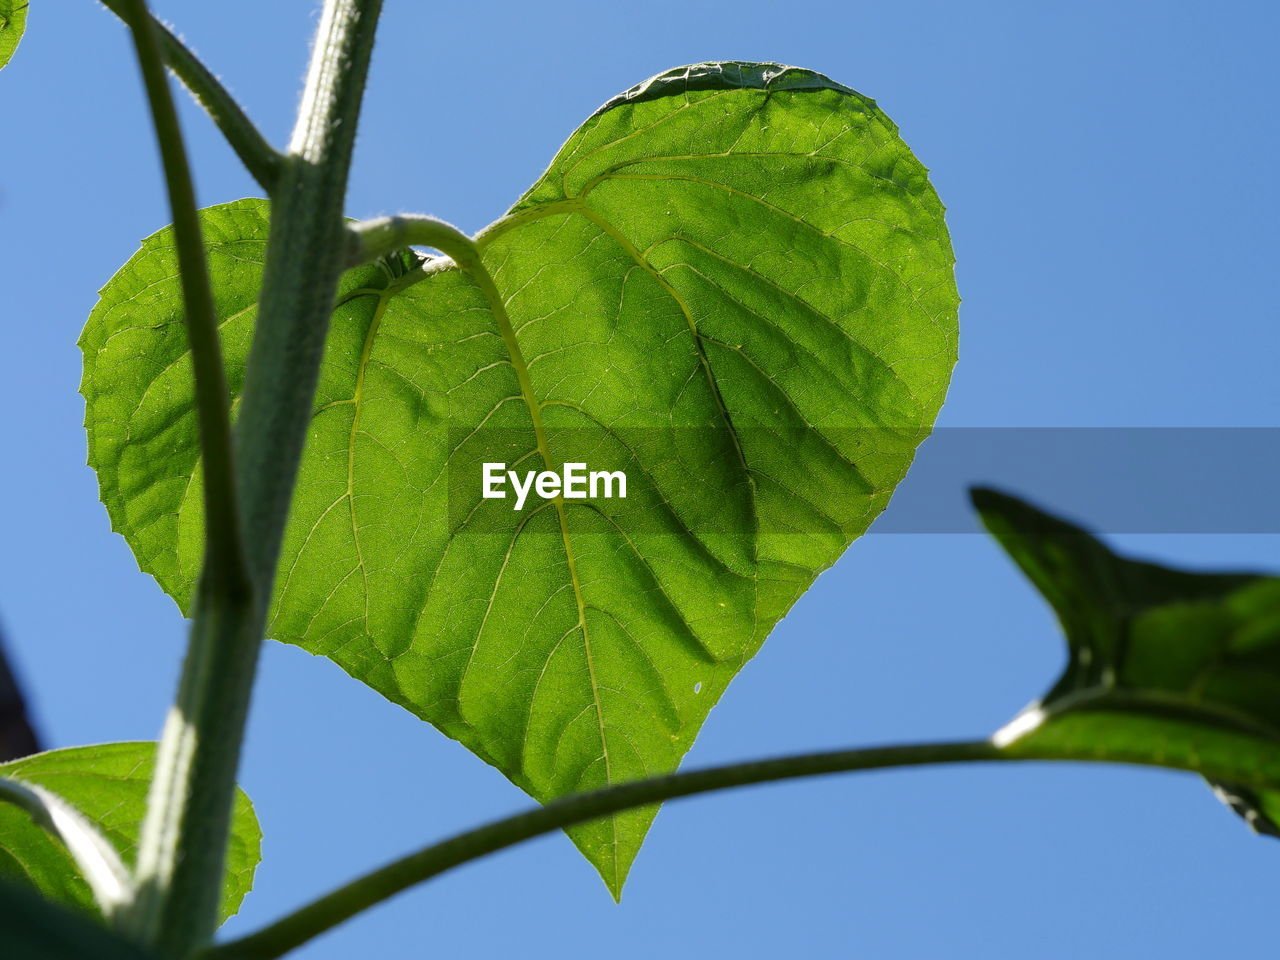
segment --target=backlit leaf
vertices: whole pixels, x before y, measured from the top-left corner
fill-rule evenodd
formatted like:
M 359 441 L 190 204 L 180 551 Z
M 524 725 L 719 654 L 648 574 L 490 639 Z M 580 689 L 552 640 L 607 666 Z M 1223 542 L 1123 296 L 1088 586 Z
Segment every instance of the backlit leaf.
M 147 742 L 125 742 L 52 750 L 0 765 L 0 775 L 44 788 L 67 802 L 99 828 L 128 865 L 132 865 L 153 768 L 155 744 Z M 0 878 L 34 886 L 44 897 L 95 911 L 94 897 L 65 848 L 19 807 L 0 803 Z M 260 855 L 261 832 L 247 795 L 237 790 L 222 905 L 222 919 L 234 914 L 251 885 Z
M 815 73 L 770 64 L 703 64 L 666 73 L 610 101 L 573 135 L 531 191 L 477 239 L 501 300 L 496 310 L 479 284 L 448 261 L 398 257 L 348 274 L 342 283 L 278 580 L 270 635 L 323 655 L 470 748 L 540 800 L 675 769 L 713 705 L 786 610 L 882 510 L 936 416 L 955 359 L 957 299 L 942 206 L 894 126 L 870 100 Z M 202 525 L 195 423 L 174 251 L 162 230 L 106 286 L 82 337 L 90 453 L 114 524 L 145 568 L 186 608 L 200 564 Z M 242 386 L 267 235 L 268 205 L 244 200 L 203 213 L 232 391 Z M 628 476 L 627 498 L 531 499 L 524 509 L 480 495 L 483 462 L 547 469 L 574 462 Z M 648 808 L 574 828 L 570 835 L 617 894 L 655 812 Z
M 0 68 L 4 67 L 12 57 L 24 33 L 29 0 L 0 0 Z

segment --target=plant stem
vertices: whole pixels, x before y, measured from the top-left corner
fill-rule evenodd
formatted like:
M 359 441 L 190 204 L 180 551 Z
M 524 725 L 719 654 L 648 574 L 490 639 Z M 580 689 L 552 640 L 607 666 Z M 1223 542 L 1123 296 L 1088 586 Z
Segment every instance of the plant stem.
M 210 685 L 192 682 L 195 675 L 209 675 L 233 635 L 247 636 L 254 603 L 241 537 L 227 389 L 197 207 L 186 154 L 153 22 L 144 0 L 123 0 L 120 11 L 132 34 L 155 128 L 173 217 L 173 232 L 179 260 L 187 332 L 191 352 L 201 444 L 206 528 L 204 561 L 197 593 L 195 619 L 176 710 L 171 711 L 161 743 L 140 840 L 135 897 L 116 917 L 119 925 L 144 941 L 189 946 L 211 936 L 219 898 L 231 802 L 227 794 L 224 811 L 192 826 L 193 799 L 204 794 L 207 777 L 197 778 L 192 764 L 201 738 L 191 719 L 210 710 Z
M 218 330 L 218 320 L 211 289 L 196 198 L 180 126 L 160 54 L 154 19 L 148 13 L 145 0 L 119 0 L 122 17 L 130 27 L 155 129 L 173 221 L 172 228 L 178 259 L 186 325 L 194 377 L 194 390 L 202 455 L 203 491 L 207 529 L 203 575 L 218 579 L 223 590 L 248 590 L 235 488 L 229 400 Z
M 76 864 L 92 892 L 105 917 L 113 918 L 117 911 L 131 902 L 133 894 L 133 879 L 115 848 L 99 829 L 66 801 L 39 786 L 12 779 L 0 777 L 0 801 L 11 803 L 25 810 L 36 823 L 61 842 Z
M 139 898 L 129 931 L 168 956 L 181 957 L 207 942 L 216 926 L 237 767 L 279 551 L 308 425 L 329 319 L 345 255 L 342 208 L 361 101 L 381 0 L 326 0 L 291 150 L 283 163 L 273 199 L 271 227 L 255 336 L 249 359 L 239 421 L 235 488 L 240 498 L 250 592 L 228 593 L 209 577 L 201 577 L 192 632 L 177 699 L 165 727 L 138 859 Z M 218 535 L 210 522 L 208 536 Z
M 248 362 L 239 429 L 240 485 L 247 529 L 253 533 L 248 560 L 256 584 L 272 581 L 297 470 L 312 413 L 312 404 L 330 318 L 347 251 L 343 207 L 356 128 L 381 0 L 327 0 L 289 153 L 273 204 L 258 326 Z
M 278 179 L 283 157 L 267 141 L 229 92 L 188 47 L 164 25 L 154 18 L 150 17 L 163 60 L 179 79 L 220 130 L 249 172 L 268 194 L 272 192 Z M 101 0 L 105 6 L 128 24 L 131 0 Z
M 367 263 L 411 245 L 432 247 L 446 254 L 465 270 L 481 269 L 478 252 L 472 239 L 460 230 L 447 222 L 431 217 L 407 214 L 362 221 L 348 226 L 348 252 L 346 266 L 353 267 Z
M 682 797 L 746 785 L 825 774 L 935 764 L 983 761 L 1011 761 L 1035 758 L 1000 751 L 989 740 L 885 747 L 816 753 L 730 765 L 642 780 L 566 797 L 508 818 L 496 821 L 417 851 L 351 882 L 256 933 L 213 948 L 202 955 L 202 960 L 273 960 L 370 907 L 454 867 L 552 831 L 625 810 Z

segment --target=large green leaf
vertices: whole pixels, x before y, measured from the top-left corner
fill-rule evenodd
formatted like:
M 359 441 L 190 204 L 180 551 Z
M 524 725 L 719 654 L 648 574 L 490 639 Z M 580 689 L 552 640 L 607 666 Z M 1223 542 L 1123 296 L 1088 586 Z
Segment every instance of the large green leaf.
M 1280 579 L 1252 574 L 1189 572 L 1120 557 L 1087 532 L 1006 495 L 977 489 L 972 496 L 985 524 L 1054 608 L 1066 634 L 1069 656 L 1065 672 L 1043 700 L 1035 702 L 997 736 L 997 742 L 1016 752 L 1163 765 L 1201 771 L 1214 781 L 1220 795 L 1258 832 L 1275 833 L 1280 804 Z
M 609 101 L 572 136 L 534 188 L 477 240 L 502 302 L 496 312 L 478 282 L 448 261 L 400 257 L 346 275 L 336 310 L 277 585 L 271 635 L 321 654 L 466 745 L 540 800 L 674 769 L 724 688 L 798 596 L 881 511 L 938 411 L 955 357 L 957 299 L 942 206 L 893 125 L 871 101 L 812 72 L 778 66 L 729 63 L 680 68 Z M 200 562 L 202 526 L 196 437 L 175 255 L 162 230 L 106 286 L 82 337 L 90 453 L 110 515 L 146 569 L 187 609 Z M 267 233 L 267 204 L 242 200 L 203 213 L 232 391 L 241 389 Z M 626 471 L 627 499 L 513 501 L 482 499 L 479 466 L 485 461 Z M 575 828 L 570 834 L 617 894 L 655 812 L 650 808 Z
M 0 0 L 0 68 L 6 65 L 12 57 L 24 32 L 29 0 Z
M 125 742 L 52 750 L 0 765 L 0 777 L 11 778 L 46 789 L 74 807 L 102 831 L 128 865 L 132 865 L 153 767 L 155 744 L 147 742 Z M 65 848 L 18 807 L 0 803 L 0 878 L 32 885 L 49 899 L 95 910 L 94 896 Z M 261 833 L 251 805 L 243 791 L 237 791 L 222 904 L 222 919 L 234 914 L 252 884 L 254 871 L 260 859 Z

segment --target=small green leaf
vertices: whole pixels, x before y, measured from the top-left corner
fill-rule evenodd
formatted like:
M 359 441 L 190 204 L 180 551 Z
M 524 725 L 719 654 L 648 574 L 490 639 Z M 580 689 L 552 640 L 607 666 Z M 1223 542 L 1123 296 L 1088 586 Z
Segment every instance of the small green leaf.
M 99 828 L 63 798 L 40 786 L 16 779 L 0 776 L 0 800 L 14 805 L 25 811 L 37 825 L 45 829 L 72 858 L 80 875 L 87 883 L 102 914 L 109 920 L 114 920 L 121 910 L 129 906 L 134 896 L 134 884 L 131 872 L 112 843 Z
M 1031 705 L 995 738 L 1009 750 L 1170 766 L 1205 773 L 1224 800 L 1258 832 L 1275 833 L 1280 803 L 1280 579 L 1250 573 L 1206 573 L 1183 571 L 1118 556 L 1085 531 L 1004 494 L 982 489 L 973 491 L 973 501 L 987 527 L 1053 607 L 1065 631 L 1069 656 L 1065 672 L 1044 699 Z
M 44 788 L 70 804 L 104 833 L 128 865 L 132 865 L 153 768 L 155 744 L 147 742 L 126 742 L 52 750 L 0 765 L 0 776 Z M 95 911 L 94 895 L 65 848 L 18 807 L 0 803 L 0 878 L 35 886 L 46 898 Z M 254 870 L 260 858 L 261 833 L 250 802 L 241 790 L 236 796 L 222 907 L 222 919 L 234 914 L 252 884 Z
M 347 274 L 335 312 L 277 584 L 271 635 L 319 653 L 464 744 L 540 800 L 676 769 L 714 703 L 789 607 L 883 509 L 938 412 L 955 358 L 957 299 L 942 205 L 892 123 L 870 100 L 813 72 L 773 65 L 724 63 L 671 70 L 609 102 L 579 128 L 525 198 L 476 240 L 502 303 L 495 311 L 477 281 L 446 260 L 394 260 Z M 128 539 L 142 567 L 187 608 L 203 554 L 198 447 L 174 250 L 162 230 L 105 287 L 82 337 L 90 453 L 115 528 Z M 267 236 L 267 204 L 241 200 L 203 213 L 232 395 L 242 387 Z M 628 475 L 627 499 L 544 500 L 516 512 L 511 501 L 482 498 L 480 466 L 487 461 L 556 470 L 572 461 Z M 647 808 L 573 828 L 569 833 L 617 895 L 656 810 Z
M 0 955 L 9 960 L 118 960 L 148 960 L 155 956 L 117 935 L 101 924 L 87 919 L 76 911 L 67 909 L 39 895 L 27 885 L 0 878 Z
M 0 68 L 4 67 L 12 57 L 24 33 L 29 0 L 0 0 Z

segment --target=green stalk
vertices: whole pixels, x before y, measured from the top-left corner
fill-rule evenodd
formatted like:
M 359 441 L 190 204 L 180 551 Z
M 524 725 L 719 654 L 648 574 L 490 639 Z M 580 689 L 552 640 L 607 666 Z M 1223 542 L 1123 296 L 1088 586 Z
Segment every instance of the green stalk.
M 423 246 L 435 248 L 451 258 L 463 269 L 473 273 L 483 269 L 474 241 L 455 226 L 436 218 L 420 215 L 404 214 L 363 221 L 349 225 L 347 239 L 347 267 L 353 267 L 373 261 L 408 246 Z
M 33 821 L 60 842 L 75 863 L 105 917 L 111 919 L 133 900 L 133 878 L 115 848 L 98 827 L 62 798 L 39 786 L 16 779 L 0 777 L 0 801 L 16 805 L 28 813 Z
M 230 490 L 238 494 L 242 520 L 230 529 L 245 533 L 243 554 L 252 590 L 238 590 L 206 570 L 199 587 L 190 642 L 177 697 L 165 727 L 140 845 L 137 871 L 138 899 L 125 924 L 128 931 L 166 956 L 181 957 L 208 942 L 217 924 L 237 767 L 280 546 L 308 426 L 326 332 L 345 255 L 342 212 L 350 159 L 381 0 L 326 0 L 290 153 L 284 158 L 273 196 L 272 221 L 255 337 L 251 351 L 236 436 L 238 457 Z M 222 534 L 210 514 L 206 525 L 210 543 Z
M 205 512 L 207 521 L 204 562 L 196 600 L 195 618 L 177 704 L 166 723 L 142 829 L 133 901 L 123 905 L 114 919 L 123 928 L 144 941 L 173 944 L 177 953 L 208 938 L 214 930 L 232 797 L 192 828 L 189 816 L 200 798 L 219 796 L 206 764 L 195 768 L 201 738 L 195 719 L 210 712 L 209 686 L 195 681 L 218 672 L 220 655 L 249 635 L 254 593 L 246 569 L 237 501 L 228 397 L 213 302 L 193 186 L 184 147 L 152 19 L 143 0 L 123 0 L 120 12 L 131 30 L 157 136 L 173 217 L 173 230 L 180 266 L 187 332 L 191 351 L 202 452 Z
M 350 159 L 381 0 L 327 0 L 291 145 L 272 205 L 271 225 L 257 331 L 250 354 L 240 416 L 240 490 L 245 511 L 246 530 L 250 531 L 249 562 L 256 583 L 272 581 L 296 475 L 312 412 L 312 403 L 337 285 L 345 265 L 347 250 L 343 210 Z
M 205 507 L 209 532 L 206 540 L 205 575 L 220 579 L 222 589 L 243 590 L 246 584 L 234 481 L 234 465 L 228 395 L 218 331 L 218 321 L 211 290 L 196 199 L 181 130 L 164 69 L 154 21 L 147 10 L 145 0 L 120 0 L 122 15 L 131 30 L 155 129 L 173 220 L 172 228 L 178 257 L 188 339 L 192 357 L 195 399 L 202 452 Z
M 1036 759 L 1003 751 L 987 740 L 884 747 L 826 752 L 743 763 L 657 777 L 565 797 L 517 815 L 491 823 L 410 854 L 349 883 L 252 935 L 218 946 L 201 955 L 203 960 L 273 960 L 368 908 L 452 868 L 549 832 L 636 807 L 728 788 L 824 774 L 948 763 Z
M 190 49 L 166 27 L 154 18 L 148 15 L 163 60 L 215 123 L 252 176 L 270 194 L 278 178 L 282 157 L 266 140 L 229 92 Z M 131 0 L 100 0 L 108 9 L 130 25 Z
M 255 933 L 211 948 L 200 955 L 201 960 L 274 960 L 371 907 L 451 869 L 538 836 L 612 814 L 680 798 L 749 785 L 829 774 L 931 765 L 982 762 L 1097 762 L 1168 768 L 1165 760 L 1140 751 L 1101 753 L 1088 744 L 1021 742 L 1008 727 L 991 740 L 931 743 L 829 751 L 746 762 L 650 778 L 565 797 L 463 833 L 418 850 L 354 880 Z M 1172 767 L 1216 779 L 1230 772 L 1206 768 L 1195 758 Z M 1261 779 L 1250 787 L 1273 790 L 1277 785 Z

